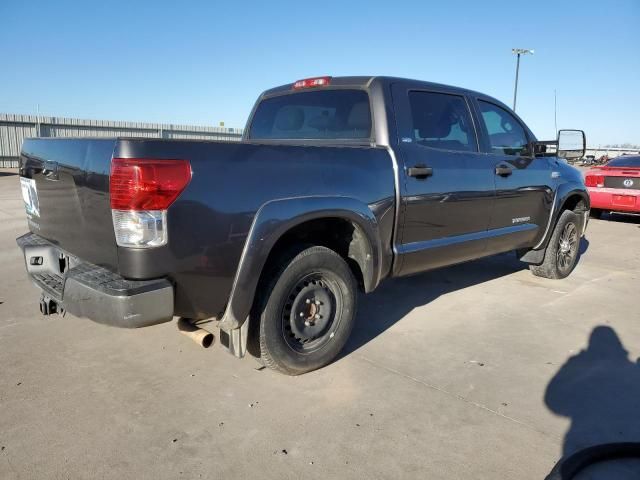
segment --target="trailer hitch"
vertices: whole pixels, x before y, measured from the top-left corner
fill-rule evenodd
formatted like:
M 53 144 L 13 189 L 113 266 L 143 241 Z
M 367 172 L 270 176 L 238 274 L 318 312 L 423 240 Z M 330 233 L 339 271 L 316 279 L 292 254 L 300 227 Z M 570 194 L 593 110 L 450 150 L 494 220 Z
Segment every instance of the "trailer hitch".
M 43 315 L 47 316 L 52 314 L 61 313 L 64 311 L 60 308 L 56 301 L 52 300 L 49 296 L 42 295 L 40 301 L 40 310 Z

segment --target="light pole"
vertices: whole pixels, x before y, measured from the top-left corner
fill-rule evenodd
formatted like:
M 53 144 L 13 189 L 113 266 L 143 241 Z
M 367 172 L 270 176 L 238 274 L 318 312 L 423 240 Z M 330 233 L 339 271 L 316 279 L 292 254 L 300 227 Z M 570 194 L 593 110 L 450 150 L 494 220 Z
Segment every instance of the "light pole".
M 513 48 L 512 53 L 517 55 L 516 73 L 515 80 L 514 96 L 513 105 L 514 112 L 516 109 L 517 90 L 518 86 L 518 78 L 519 72 L 520 56 L 528 54 L 534 54 L 534 49 L 525 49 Z

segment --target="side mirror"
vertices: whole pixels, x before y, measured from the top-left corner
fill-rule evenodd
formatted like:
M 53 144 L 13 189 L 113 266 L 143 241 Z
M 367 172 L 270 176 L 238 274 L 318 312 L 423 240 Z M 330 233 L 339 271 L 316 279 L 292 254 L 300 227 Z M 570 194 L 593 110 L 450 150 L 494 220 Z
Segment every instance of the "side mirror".
M 584 131 L 580 130 L 559 130 L 557 140 L 557 156 L 566 159 L 577 159 L 584 156 L 586 149 L 586 139 Z

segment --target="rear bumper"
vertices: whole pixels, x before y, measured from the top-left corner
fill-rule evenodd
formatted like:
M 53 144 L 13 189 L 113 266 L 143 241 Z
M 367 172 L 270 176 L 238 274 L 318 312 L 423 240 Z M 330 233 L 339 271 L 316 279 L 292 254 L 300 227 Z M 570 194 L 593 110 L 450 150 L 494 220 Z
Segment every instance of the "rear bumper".
M 591 208 L 624 212 L 640 212 L 640 190 L 605 188 L 589 188 L 589 192 L 591 204 Z
M 35 234 L 30 233 L 17 238 L 17 242 L 24 255 L 27 272 L 31 280 L 42 292 L 44 299 L 54 302 L 58 307 L 76 316 L 88 318 L 96 322 L 124 328 L 137 328 L 166 322 L 172 320 L 174 309 L 174 288 L 167 279 L 145 280 L 138 281 L 126 279 L 102 267 L 80 260 Z

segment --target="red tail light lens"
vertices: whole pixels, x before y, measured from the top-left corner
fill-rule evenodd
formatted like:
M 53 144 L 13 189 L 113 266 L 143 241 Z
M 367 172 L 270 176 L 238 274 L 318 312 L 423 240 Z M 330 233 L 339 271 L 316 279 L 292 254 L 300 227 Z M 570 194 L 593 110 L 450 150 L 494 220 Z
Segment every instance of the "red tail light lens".
M 332 77 L 328 76 L 319 77 L 304 79 L 296 81 L 293 85 L 293 89 L 299 89 L 316 87 L 325 86 L 329 85 Z
M 585 178 L 585 185 L 588 187 L 603 187 L 604 185 L 604 175 L 587 175 Z
M 128 159 L 114 158 L 111 164 L 110 191 L 111 208 L 118 210 L 166 210 L 187 186 L 191 178 L 191 170 L 189 162 L 185 160 Z

